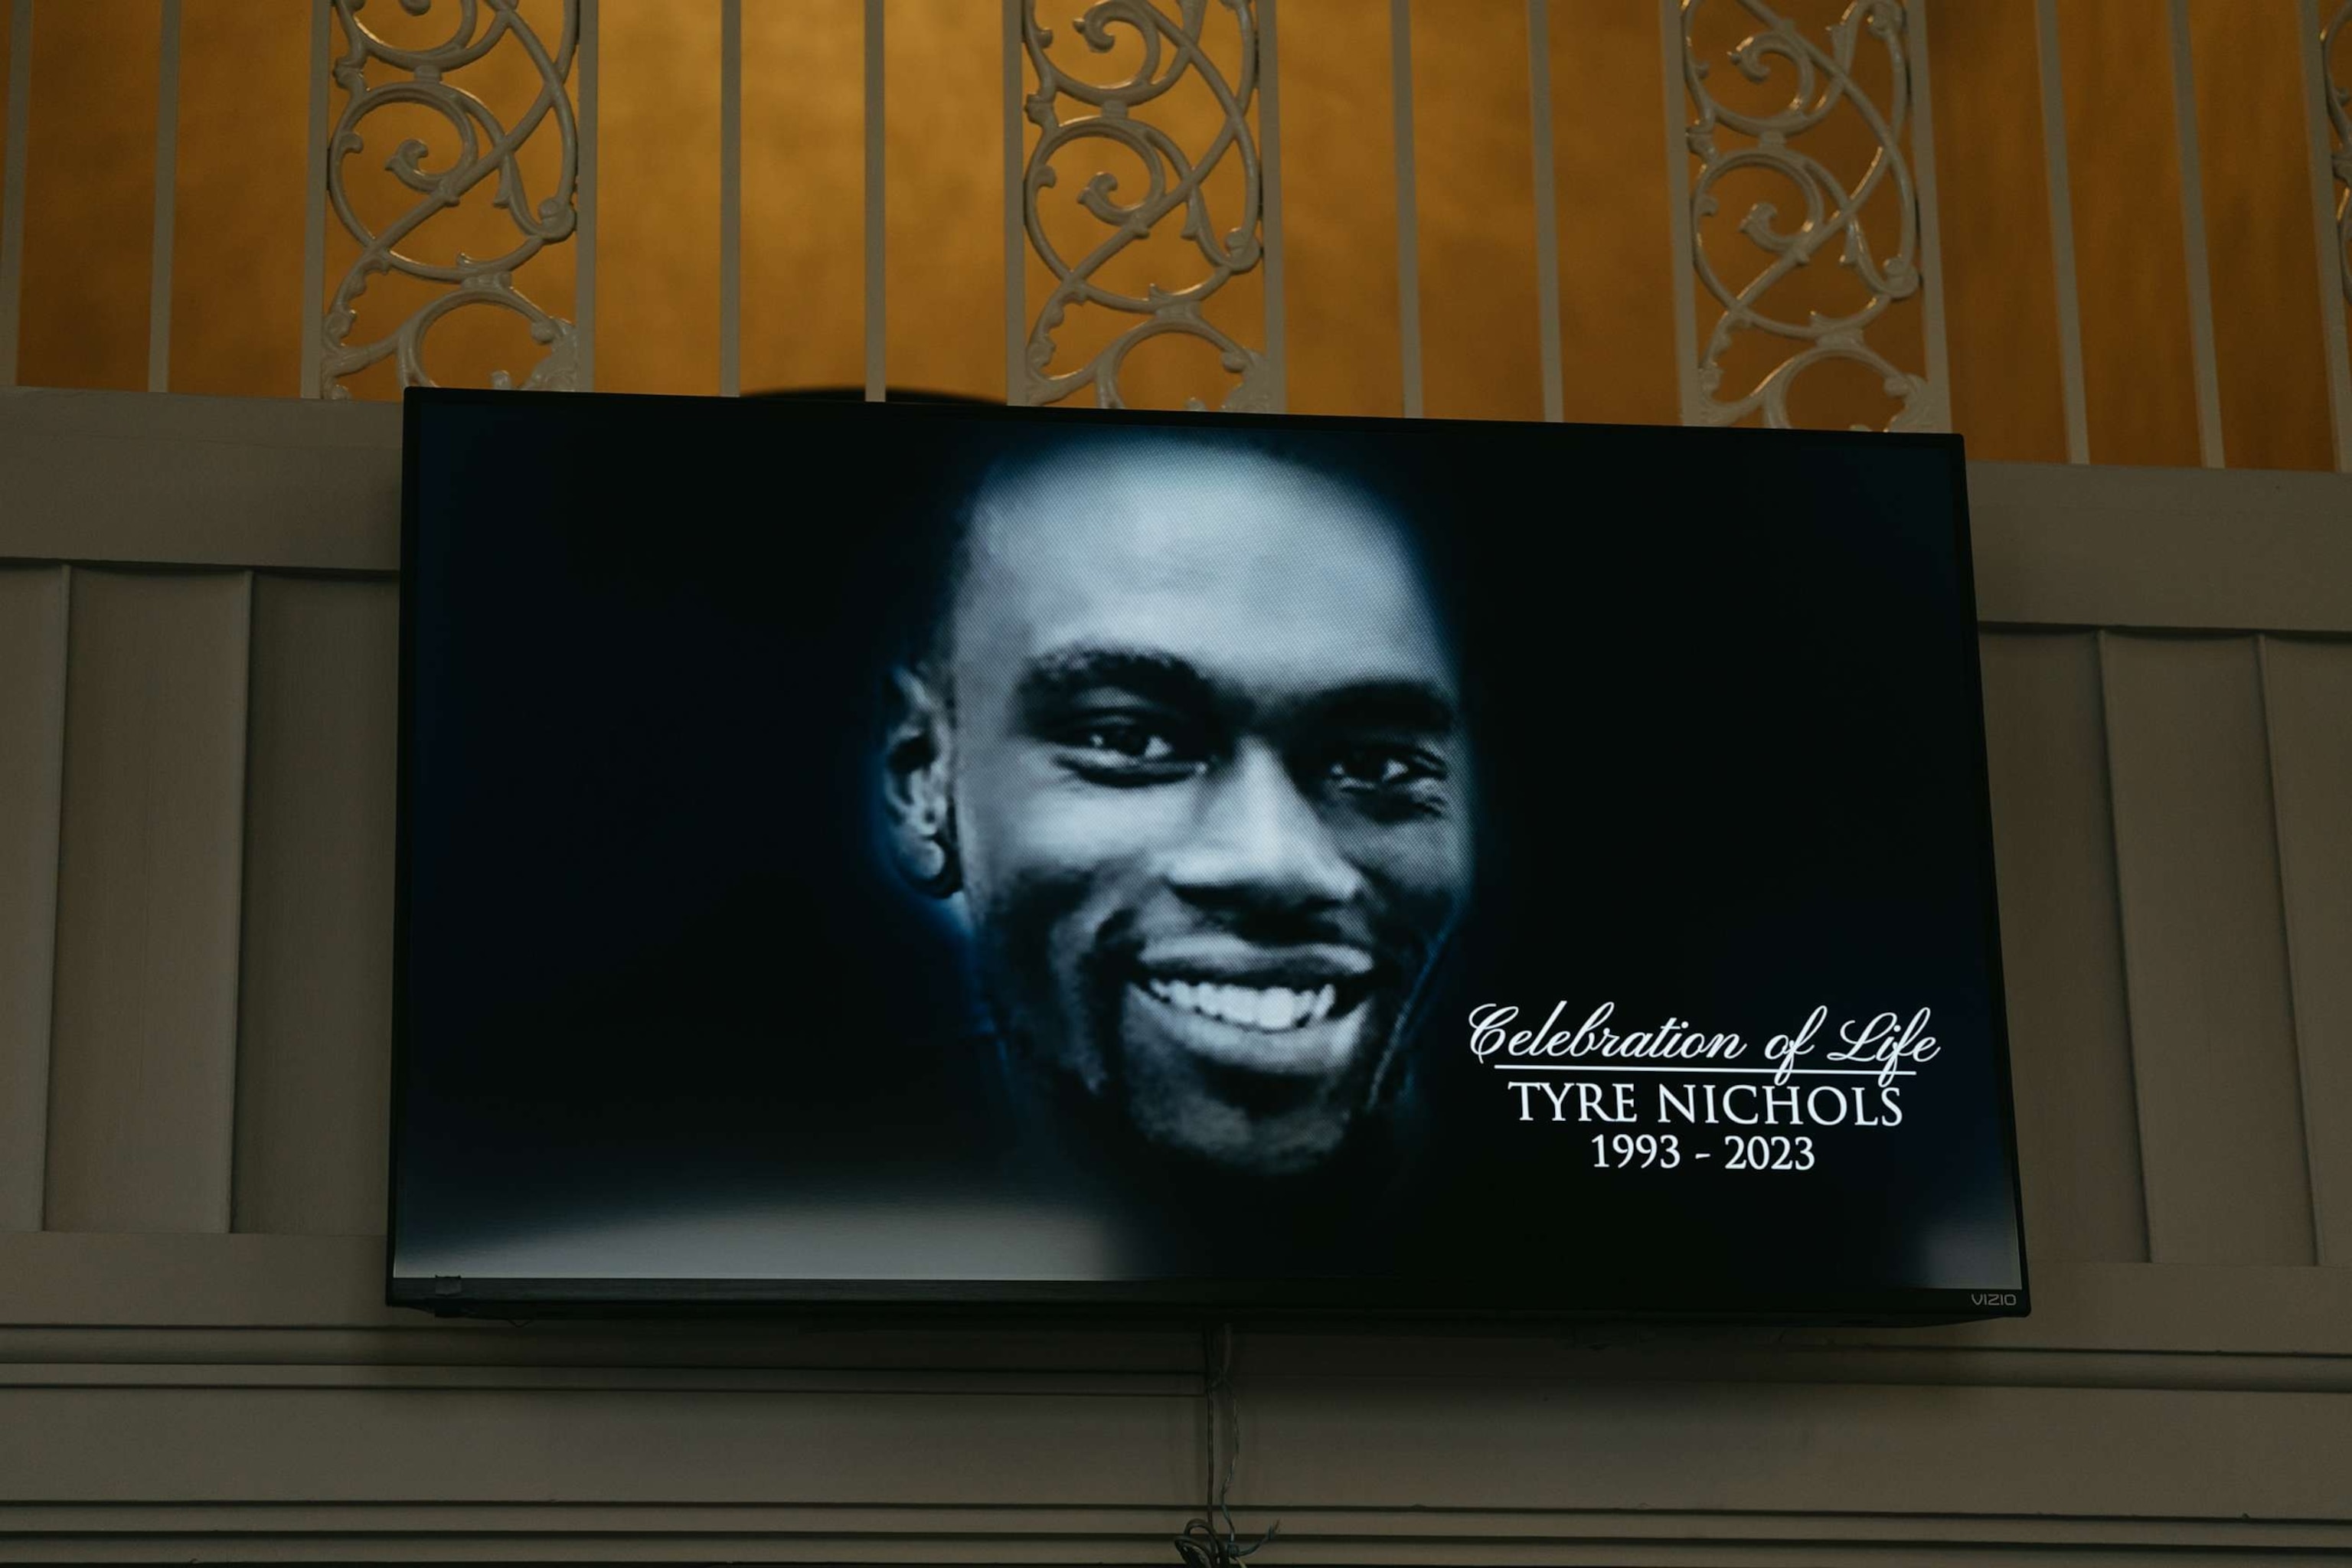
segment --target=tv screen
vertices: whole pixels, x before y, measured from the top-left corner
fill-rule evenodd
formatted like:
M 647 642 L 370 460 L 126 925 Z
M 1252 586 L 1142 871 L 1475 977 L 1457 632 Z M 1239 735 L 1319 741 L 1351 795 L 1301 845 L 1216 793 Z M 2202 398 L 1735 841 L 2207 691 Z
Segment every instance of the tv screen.
M 1961 448 L 1949 437 L 422 391 L 406 404 L 392 1300 L 459 1312 L 534 1304 L 1052 1303 L 1097 1307 L 1887 1319 L 2025 1311 Z

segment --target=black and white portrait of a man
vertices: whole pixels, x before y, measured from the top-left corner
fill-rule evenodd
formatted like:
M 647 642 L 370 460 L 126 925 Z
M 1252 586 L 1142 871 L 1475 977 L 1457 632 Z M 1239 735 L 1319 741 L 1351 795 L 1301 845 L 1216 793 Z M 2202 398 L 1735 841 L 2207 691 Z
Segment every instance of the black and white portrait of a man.
M 1779 433 L 750 402 L 455 400 L 449 428 L 414 455 L 407 606 L 400 1268 L 410 1277 L 567 1281 L 584 1300 L 698 1280 L 727 1300 L 968 1289 L 1027 1300 L 1388 1302 L 1689 1300 L 1685 1281 L 2001 1279 L 1998 1268 L 1917 1262 L 1918 1237 L 2007 1237 L 1994 1070 L 1973 638 L 1942 447 L 1778 441 Z M 1932 1080 L 1904 1081 L 1902 1123 L 1826 1130 L 1738 1121 L 1775 1032 L 1926 1006 L 1945 1046 Z M 1625 1030 L 1739 1032 L 1758 1053 L 1743 1062 L 1603 1061 L 1559 1040 L 1604 1006 Z M 1750 1173 L 1748 1138 L 1806 1135 L 1820 1143 L 1813 1170 Z M 1482 1053 L 1470 1019 L 1502 1007 L 1549 1054 Z M 1687 468 L 1709 452 L 1741 464 L 1736 493 Z
M 1082 1096 L 1160 1152 L 1233 1172 L 1282 1176 L 1323 1166 L 1392 1092 L 1417 1005 L 1471 889 L 1474 821 L 1463 694 L 1451 641 L 1407 520 L 1371 488 L 1255 444 L 1141 432 L 1045 447 L 991 467 L 959 512 L 921 642 L 888 675 L 894 700 L 880 769 L 890 848 L 906 879 L 950 906 L 969 942 L 982 999 L 1015 1071 L 1041 1075 Z

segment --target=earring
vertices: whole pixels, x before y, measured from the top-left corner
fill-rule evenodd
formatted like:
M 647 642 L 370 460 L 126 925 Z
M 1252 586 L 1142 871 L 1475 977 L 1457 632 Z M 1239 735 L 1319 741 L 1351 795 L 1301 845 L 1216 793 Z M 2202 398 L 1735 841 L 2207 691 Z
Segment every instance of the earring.
M 937 880 L 945 870 L 948 858 L 945 847 L 935 836 L 920 840 L 912 856 L 911 872 L 917 880 L 928 884 Z
M 949 836 L 944 830 L 920 839 L 910 855 L 908 871 L 909 879 L 919 889 L 933 897 L 943 898 L 956 891 L 961 884 L 960 868 L 957 865 Z

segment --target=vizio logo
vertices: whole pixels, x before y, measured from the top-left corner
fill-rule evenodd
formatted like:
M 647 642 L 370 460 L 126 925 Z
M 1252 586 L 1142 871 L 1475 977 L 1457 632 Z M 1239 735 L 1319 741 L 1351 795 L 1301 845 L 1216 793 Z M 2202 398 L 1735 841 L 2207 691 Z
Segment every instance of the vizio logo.
M 1974 1292 L 1970 1296 L 1971 1304 L 1980 1306 L 2013 1306 L 2017 1304 L 2018 1299 L 2016 1292 Z

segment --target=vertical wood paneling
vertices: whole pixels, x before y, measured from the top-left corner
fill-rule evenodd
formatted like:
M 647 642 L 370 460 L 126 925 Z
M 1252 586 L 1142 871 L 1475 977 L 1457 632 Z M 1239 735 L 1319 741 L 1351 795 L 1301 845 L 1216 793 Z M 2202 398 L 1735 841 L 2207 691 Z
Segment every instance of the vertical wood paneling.
M 135 574 L 78 569 L 71 588 L 46 1222 L 50 1230 L 217 1231 L 228 1226 L 245 760 L 249 581 L 244 574 Z
M 2352 643 L 2264 638 L 2263 659 L 2282 878 L 2313 1194 L 2317 1262 L 2352 1268 Z
M 236 1096 L 234 1229 L 281 1233 L 371 1233 L 383 1224 L 390 1015 L 398 588 L 390 583 L 263 577 L 255 582 Z
M 60 774 L 64 742 L 67 568 L 0 570 L 0 1230 L 37 1230 L 41 1227 L 55 933 Z
M 2163 638 L 2102 633 L 2119 889 L 2152 1261 L 2160 1263 L 2302 1264 L 2313 1261 L 2314 1241 L 2260 674 L 2252 638 Z
M 2093 634 L 1988 634 L 1982 639 L 1985 703 L 2013 1079 L 2030 1249 L 2069 1260 L 2141 1261 L 2147 1257 L 2147 1233 L 2126 1003 L 2097 645 Z

